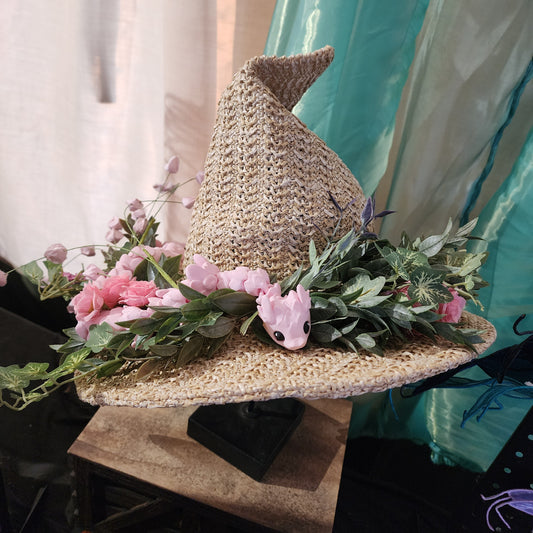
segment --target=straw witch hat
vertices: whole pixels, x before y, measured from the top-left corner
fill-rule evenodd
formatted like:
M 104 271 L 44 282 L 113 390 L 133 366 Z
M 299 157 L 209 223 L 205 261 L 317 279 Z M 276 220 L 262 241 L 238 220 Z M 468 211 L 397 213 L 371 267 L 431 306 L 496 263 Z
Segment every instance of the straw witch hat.
M 337 216 L 329 193 L 344 207 L 350 203 L 352 212 L 345 215 L 345 231 L 358 219 L 365 202 L 360 186 L 338 156 L 290 111 L 333 60 L 333 48 L 327 47 L 313 53 L 288 57 L 259 57 L 249 60 L 237 74 L 222 96 L 205 168 L 205 179 L 195 204 L 184 262 L 190 263 L 194 254 L 201 254 L 224 271 L 240 266 L 264 269 L 281 280 L 306 261 L 311 238 L 320 245 L 321 231 L 329 234 Z M 446 371 L 472 359 L 474 355 L 469 349 L 443 340 L 438 343 L 422 337 L 385 352 L 385 357 L 315 346 L 295 352 L 264 344 L 252 335 L 242 336 L 236 332 L 211 359 L 198 359 L 182 368 L 161 368 L 142 381 L 131 368 L 105 379 L 81 380 L 77 385 L 80 399 L 95 404 L 153 407 L 216 404 L 287 397 L 316 398 L 341 398 L 364 393 L 381 391 Z M 495 340 L 494 328 L 482 318 L 466 313 L 463 317 L 470 327 L 487 330 L 478 351 L 484 351 Z

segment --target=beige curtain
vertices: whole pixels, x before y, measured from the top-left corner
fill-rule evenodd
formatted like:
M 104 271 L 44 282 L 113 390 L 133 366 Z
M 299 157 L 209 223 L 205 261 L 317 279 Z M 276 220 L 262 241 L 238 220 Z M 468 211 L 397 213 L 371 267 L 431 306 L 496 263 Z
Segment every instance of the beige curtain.
M 155 196 L 153 185 L 162 179 L 165 160 L 176 153 L 182 161 L 177 179 L 184 182 L 202 168 L 214 121 L 217 97 L 244 60 L 263 51 L 275 0 L 53 0 L 3 0 L 0 6 L 0 202 L 0 254 L 18 265 L 40 256 L 49 243 L 60 242 L 68 247 L 104 242 L 108 219 L 123 213 L 126 202 L 134 198 L 150 199 Z M 178 205 L 166 208 L 162 238 L 185 241 L 190 212 Z M 180 189 L 178 196 L 196 196 L 196 183 Z

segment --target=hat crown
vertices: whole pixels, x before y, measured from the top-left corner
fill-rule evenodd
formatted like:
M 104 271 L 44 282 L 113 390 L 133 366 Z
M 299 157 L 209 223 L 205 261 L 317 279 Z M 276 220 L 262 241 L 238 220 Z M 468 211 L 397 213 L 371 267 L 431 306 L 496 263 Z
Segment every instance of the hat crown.
M 365 199 L 357 180 L 334 152 L 290 111 L 304 93 L 329 65 L 333 58 L 333 48 L 327 47 L 312 53 L 288 57 L 272 57 L 262 56 L 249 60 L 235 76 L 222 95 L 219 103 L 214 131 L 205 166 L 205 178 L 196 201 L 184 261 L 190 263 L 194 254 L 201 254 L 224 271 L 243 265 L 252 268 L 263 268 L 279 279 L 286 277 L 307 260 L 310 239 L 314 239 L 319 249 L 324 242 L 323 234 L 329 234 L 337 222 L 339 214 L 330 198 L 330 193 L 342 207 L 355 199 L 341 229 L 347 230 L 362 211 Z

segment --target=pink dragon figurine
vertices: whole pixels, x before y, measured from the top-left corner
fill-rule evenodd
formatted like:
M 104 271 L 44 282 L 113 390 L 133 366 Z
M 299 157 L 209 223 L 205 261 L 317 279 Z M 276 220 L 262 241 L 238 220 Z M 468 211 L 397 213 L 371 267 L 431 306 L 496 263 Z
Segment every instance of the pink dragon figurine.
M 290 291 L 286 296 L 281 296 L 281 289 L 278 283 L 272 285 L 266 271 L 262 269 L 252 270 L 246 267 L 238 267 L 234 270 L 220 272 L 216 266 L 210 263 L 203 256 L 196 254 L 193 258 L 194 263 L 185 267 L 185 277 L 184 284 L 201 293 L 207 295 L 215 290 L 227 288 L 257 296 L 258 314 L 264 324 L 265 329 L 274 341 L 289 350 L 296 350 L 305 346 L 310 332 L 310 314 L 311 300 L 308 291 L 298 284 L 296 291 Z
M 260 294 L 257 299 L 259 316 L 263 321 L 265 329 L 273 340 L 289 350 L 298 350 L 306 345 L 310 330 L 310 312 L 311 300 L 308 291 L 304 289 L 302 285 L 297 286 L 296 291 L 292 290 L 285 296 L 281 296 L 281 286 L 277 283 L 269 288 L 267 292 Z

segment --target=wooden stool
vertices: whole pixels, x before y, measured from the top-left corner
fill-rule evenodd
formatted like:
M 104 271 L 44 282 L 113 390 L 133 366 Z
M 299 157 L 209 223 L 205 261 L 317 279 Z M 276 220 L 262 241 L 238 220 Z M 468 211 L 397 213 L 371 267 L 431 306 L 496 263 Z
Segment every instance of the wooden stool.
M 189 531 L 241 531 L 328 532 L 332 531 L 352 404 L 347 400 L 325 400 L 305 401 L 306 407 L 302 422 L 275 460 L 261 482 L 255 481 L 186 435 L 188 419 L 196 407 L 148 409 L 123 407 L 101 407 L 69 450 L 73 462 L 80 527 L 92 531 L 134 531 L 134 526 L 153 524 L 163 518 L 169 523 L 179 525 L 180 531 L 187 531 L 186 520 L 194 522 Z

